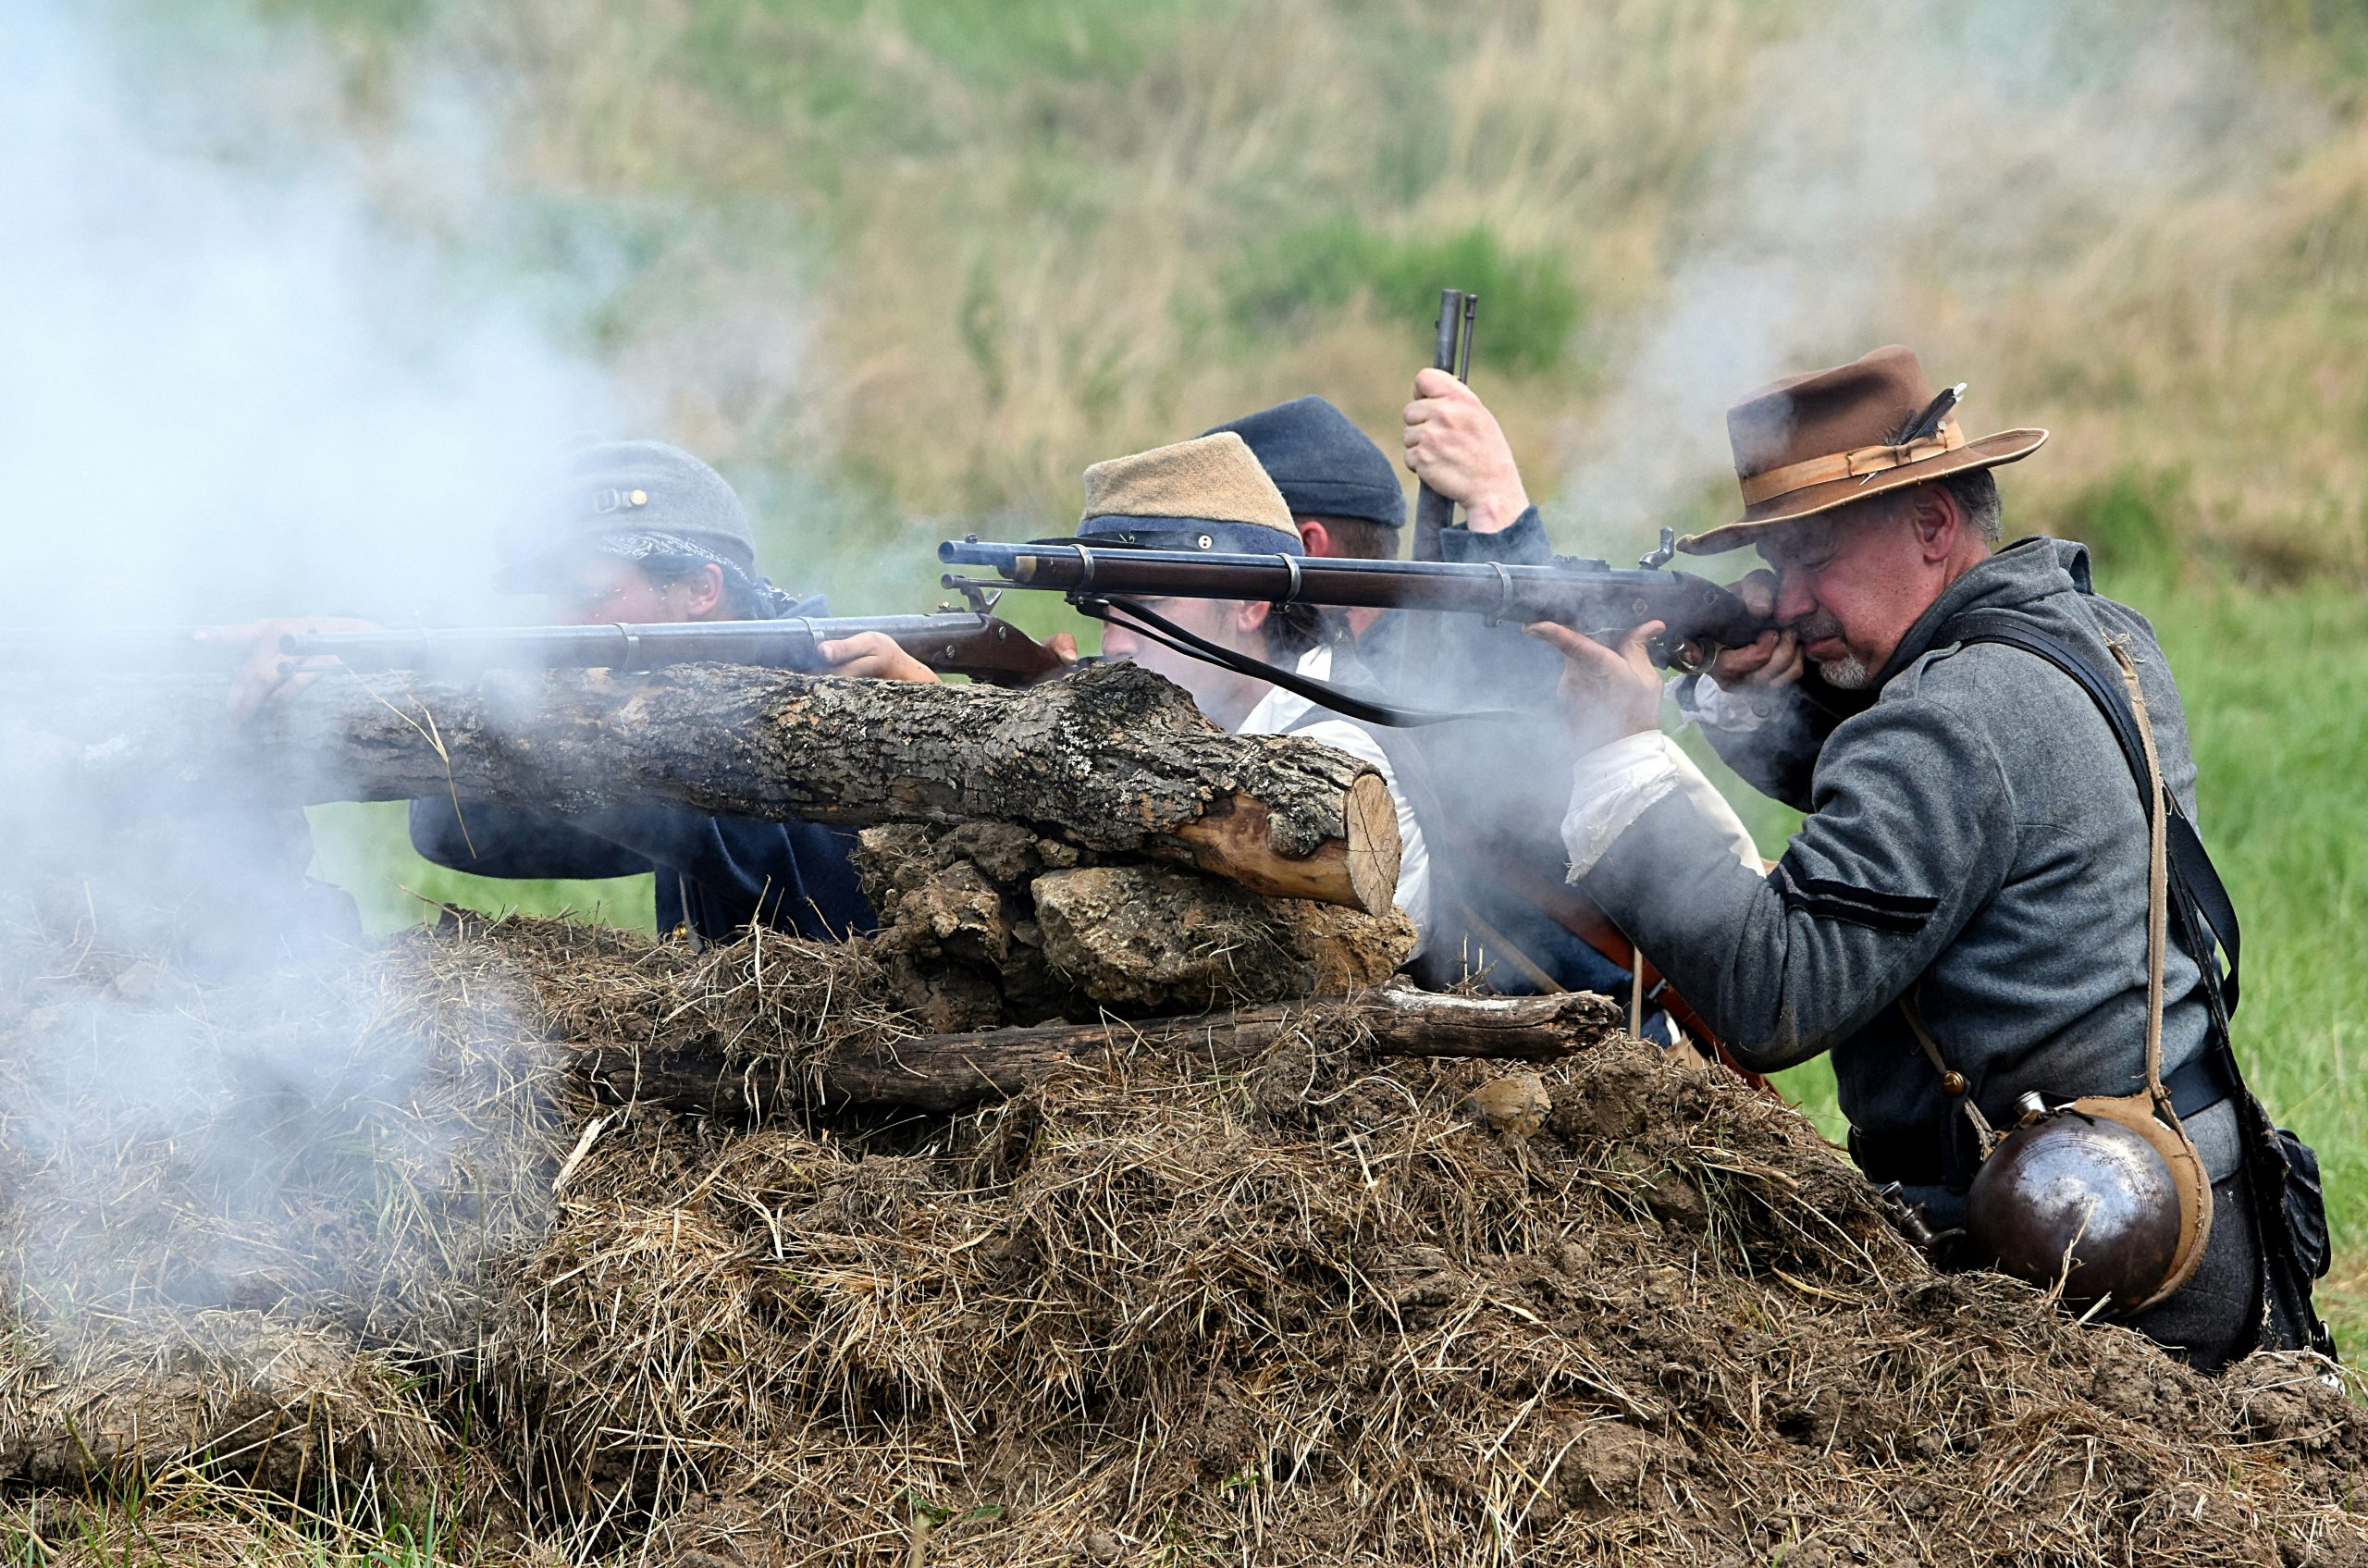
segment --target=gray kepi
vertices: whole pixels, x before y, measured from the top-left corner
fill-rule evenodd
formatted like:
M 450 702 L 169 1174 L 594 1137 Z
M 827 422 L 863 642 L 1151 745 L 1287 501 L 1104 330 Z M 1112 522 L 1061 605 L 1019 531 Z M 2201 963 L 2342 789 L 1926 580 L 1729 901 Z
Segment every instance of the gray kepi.
M 755 572 L 755 541 L 748 512 L 733 488 L 712 467 L 679 448 L 656 440 L 616 440 L 586 444 L 567 451 L 549 472 L 501 549 L 500 586 L 513 591 L 534 591 L 546 586 L 553 567 L 581 552 L 638 562 L 654 555 L 715 560 L 749 575 Z

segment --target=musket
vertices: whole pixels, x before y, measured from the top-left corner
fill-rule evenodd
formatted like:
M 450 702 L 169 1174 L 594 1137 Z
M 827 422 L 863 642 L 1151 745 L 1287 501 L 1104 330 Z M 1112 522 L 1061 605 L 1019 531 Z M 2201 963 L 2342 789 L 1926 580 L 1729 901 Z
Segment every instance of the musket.
M 407 670 L 452 674 L 493 669 L 605 669 L 643 672 L 686 662 L 721 662 L 827 673 L 818 645 L 870 632 L 882 634 L 930 670 L 1001 685 L 1029 685 L 1069 666 L 1056 652 L 1000 618 L 978 611 L 945 611 L 934 614 L 570 626 L 328 633 L 282 637 L 281 650 L 294 658 L 335 658 L 355 671 Z
M 1437 319 L 1433 366 L 1467 382 L 1473 335 L 1479 296 L 1464 290 L 1442 289 L 1439 313 Z M 1412 555 L 1415 562 L 1438 562 L 1442 555 L 1441 533 L 1452 524 L 1455 502 L 1423 483 L 1417 496 Z
M 1664 664 L 1684 646 L 1745 647 L 1770 625 L 1727 588 L 1702 577 L 1666 569 L 1667 530 L 1661 549 L 1634 569 L 1616 568 L 1600 560 L 1558 558 L 1548 566 L 1153 550 L 1064 542 L 1005 545 L 968 538 L 940 545 L 941 562 L 991 569 L 998 577 L 985 580 L 947 574 L 944 583 L 968 591 L 1005 586 L 1061 592 L 1073 602 L 1179 597 L 1470 613 L 1494 623 L 1555 622 L 1599 637 L 1617 636 L 1650 620 L 1666 623 L 1654 653 Z
M 79 626 L 52 628 L 0 628 L 0 671 L 108 673 L 228 671 L 246 655 L 246 646 L 201 641 L 194 628 L 111 628 Z

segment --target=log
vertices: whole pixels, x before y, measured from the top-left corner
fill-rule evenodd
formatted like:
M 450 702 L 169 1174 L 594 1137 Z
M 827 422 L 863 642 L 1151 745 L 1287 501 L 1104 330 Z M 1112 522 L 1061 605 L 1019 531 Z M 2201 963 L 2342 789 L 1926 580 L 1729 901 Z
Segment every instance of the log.
M 755 1120 L 787 1105 L 891 1105 L 946 1114 L 1011 1094 L 1107 1051 L 1161 1054 L 1223 1071 L 1252 1062 L 1294 1024 L 1316 1013 L 1362 1032 L 1362 1047 L 1376 1056 L 1448 1056 L 1548 1062 L 1593 1046 L 1621 1032 L 1620 1009 L 1601 997 L 1572 993 L 1533 997 L 1463 997 L 1392 985 L 1346 995 L 1171 1019 L 1039 1026 L 919 1037 L 872 1050 L 839 1052 L 801 1063 L 602 1044 L 581 1046 L 576 1070 L 601 1097 L 737 1120 Z
M 1394 811 L 1382 778 L 1360 759 L 1301 737 L 1231 735 L 1209 722 L 1174 684 L 1134 665 L 1108 663 L 1028 689 L 857 681 L 724 665 L 682 665 L 656 672 L 492 672 L 466 684 L 336 670 L 267 711 L 250 730 L 233 734 L 221 717 L 220 682 L 199 676 L 94 679 L 37 711 L 0 717 L 0 795 L 80 802 L 118 796 L 152 807 L 177 789 L 199 799 L 294 805 L 440 796 L 574 813 L 655 802 L 759 820 L 799 819 L 845 825 L 1012 821 L 1095 853 L 1178 860 L 1269 896 L 1310 898 L 1380 914 L 1394 899 L 1400 851 Z
M 884 928 L 868 945 L 885 964 L 896 1005 L 912 1015 L 912 1029 L 932 1034 L 1116 1013 L 1129 1017 L 1200 1014 L 1219 1008 L 1341 994 L 1388 981 L 1411 955 L 1417 936 L 1410 920 L 1394 907 L 1379 916 L 1305 899 L 1267 897 L 1185 868 L 1154 863 L 1079 864 L 1079 852 L 1010 822 L 937 828 L 906 823 L 863 830 L 856 858 L 868 897 Z

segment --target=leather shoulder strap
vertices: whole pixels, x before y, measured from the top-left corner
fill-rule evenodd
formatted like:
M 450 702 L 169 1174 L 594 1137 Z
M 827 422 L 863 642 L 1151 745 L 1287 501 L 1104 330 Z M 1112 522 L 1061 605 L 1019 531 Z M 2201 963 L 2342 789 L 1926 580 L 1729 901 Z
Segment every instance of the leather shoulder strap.
M 1361 723 L 1394 727 L 1418 727 L 1479 718 L 1519 720 L 1523 715 L 1507 710 L 1415 709 L 1387 700 L 1380 692 L 1354 690 L 1314 678 L 1207 640 L 1149 608 L 1143 601 L 1123 597 L 1071 596 L 1069 603 L 1081 613 L 1150 637 L 1184 655 L 1266 682 Z
M 2215 995 L 2216 1008 L 2224 1018 L 2232 1015 L 2238 1004 L 2241 933 L 2231 899 L 2190 821 L 2164 791 L 2170 883 L 2187 924 L 2202 923 L 2189 945 Z M 2154 808 L 2143 742 L 2125 692 L 2080 651 L 2019 616 L 1999 611 L 1969 611 L 1946 623 L 1938 640 L 1967 644 L 1988 642 L 2013 647 L 2046 661 L 2078 683 L 2106 720 L 2137 784 L 2150 823 Z M 2215 941 L 2228 960 L 2225 975 L 2216 973 L 2205 939 Z

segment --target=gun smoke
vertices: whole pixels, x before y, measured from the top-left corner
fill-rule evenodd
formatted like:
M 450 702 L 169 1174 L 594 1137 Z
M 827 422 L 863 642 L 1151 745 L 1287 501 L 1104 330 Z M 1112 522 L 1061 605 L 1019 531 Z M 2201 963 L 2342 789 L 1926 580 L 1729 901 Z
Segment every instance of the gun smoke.
M 1687 237 L 1651 313 L 1610 327 L 1598 358 L 1621 370 L 1576 434 L 1550 522 L 1591 553 L 1631 555 L 1657 521 L 1732 509 L 1723 411 L 1747 390 L 1813 365 L 1844 363 L 1881 342 L 1912 341 L 1940 381 L 1971 380 L 1964 419 L 1987 430 L 2045 421 L 2031 406 L 2049 388 L 2006 385 L 1992 363 L 2073 367 L 2084 359 L 2078 335 L 2093 330 L 2173 205 L 2251 189 L 2310 142 L 2322 118 L 2300 94 L 2276 93 L 2226 33 L 2226 19 L 2196 4 L 2058 6 L 2035 0 L 1978 0 L 1972 5 L 1853 3 L 1822 9 L 1799 33 L 1757 56 L 1748 90 L 1678 232 Z M 2029 281 L 2072 271 L 2100 316 L 2071 321 L 2030 318 Z
M 35 3 L 0 30 L 0 195 L 11 216 L 7 288 L 0 290 L 0 416 L 17 589 L 4 620 L 20 645 L 53 644 L 0 712 L 0 734 L 18 759 L 109 744 L 108 714 L 75 698 L 76 648 L 102 662 L 110 628 L 230 623 L 270 612 L 363 613 L 412 623 L 492 614 L 487 531 L 553 445 L 578 430 L 613 428 L 621 405 L 606 372 L 561 340 L 552 303 L 591 297 L 598 280 L 562 277 L 497 288 L 458 235 L 501 228 L 503 194 L 484 156 L 486 119 L 443 88 L 375 145 L 323 134 L 316 95 L 331 74 L 300 37 L 264 34 L 216 13 L 144 20 L 168 35 L 170 61 L 142 62 L 94 12 Z M 471 1134 L 438 1116 L 424 1045 L 329 960 L 361 935 L 349 903 L 306 877 L 305 822 L 230 798 L 176 798 L 161 779 L 142 798 L 29 798 L 21 782 L 0 808 L 11 842 L 0 885 L 0 1161 L 25 1253 L 6 1262 L 26 1320 L 58 1327 L 267 1302 L 276 1290 L 350 1302 L 357 1327 L 371 1316 L 374 1204 L 438 1203 L 481 1244 L 537 1214 L 473 1185 Z M 421 180 L 434 190 L 441 228 L 409 221 L 404 197 Z
M 105 626 L 191 624 L 299 610 L 480 623 L 501 612 L 483 572 L 487 527 L 554 442 L 586 428 L 648 433 L 661 410 L 708 454 L 729 460 L 714 437 L 794 418 L 805 344 L 793 315 L 738 297 L 609 366 L 571 343 L 623 273 L 617 254 L 588 230 L 556 248 L 567 260 L 520 280 L 505 248 L 534 225 L 499 174 L 499 125 L 457 77 L 418 84 L 372 142 L 329 131 L 332 68 L 299 37 L 189 20 L 173 36 L 210 68 L 145 69 L 99 21 L 36 0 L 1 38 L 0 187 L 11 213 L 10 288 L 0 291 L 0 410 L 19 588 L 7 620 L 79 637 Z M 1725 467 L 1721 410 L 1746 387 L 1898 338 L 1971 356 L 1972 419 L 2012 423 L 2005 390 L 1980 378 L 1979 344 L 2016 309 L 2013 279 L 2052 265 L 2106 267 L 2163 204 L 2257 178 L 2312 129 L 2306 109 L 2274 108 L 2244 59 L 2192 9 L 1988 0 L 1970 6 L 1848 4 L 1764 55 L 1733 143 L 1712 162 L 1688 233 L 1717 236 L 1673 258 L 1657 313 L 1615 327 L 1604 360 L 1628 367 L 1586 427 L 1552 517 L 1596 553 L 1631 556 L 1654 522 L 1684 512 Z M 373 1030 L 367 1006 L 324 996 L 305 954 L 335 931 L 301 900 L 302 833 L 228 801 L 127 833 L 143 803 L 19 799 L 0 997 L 32 1050 L 0 1103 L 29 1203 L 67 1204 L 92 1230 L 125 1196 L 75 1150 L 131 1138 L 197 1152 L 179 1180 L 248 1221 L 280 1202 L 277 1182 L 347 1097 L 393 1104 L 418 1067 L 418 1043 Z M 216 1305 L 239 1297 L 237 1261 L 209 1258 L 166 1287 L 130 1268 L 109 1304 Z M 235 980 L 257 1006 L 235 1021 L 209 1016 L 151 952 Z M 50 744 L 101 744 L 105 717 L 82 714 Z M 929 578 L 919 556 L 878 570 L 903 593 Z

